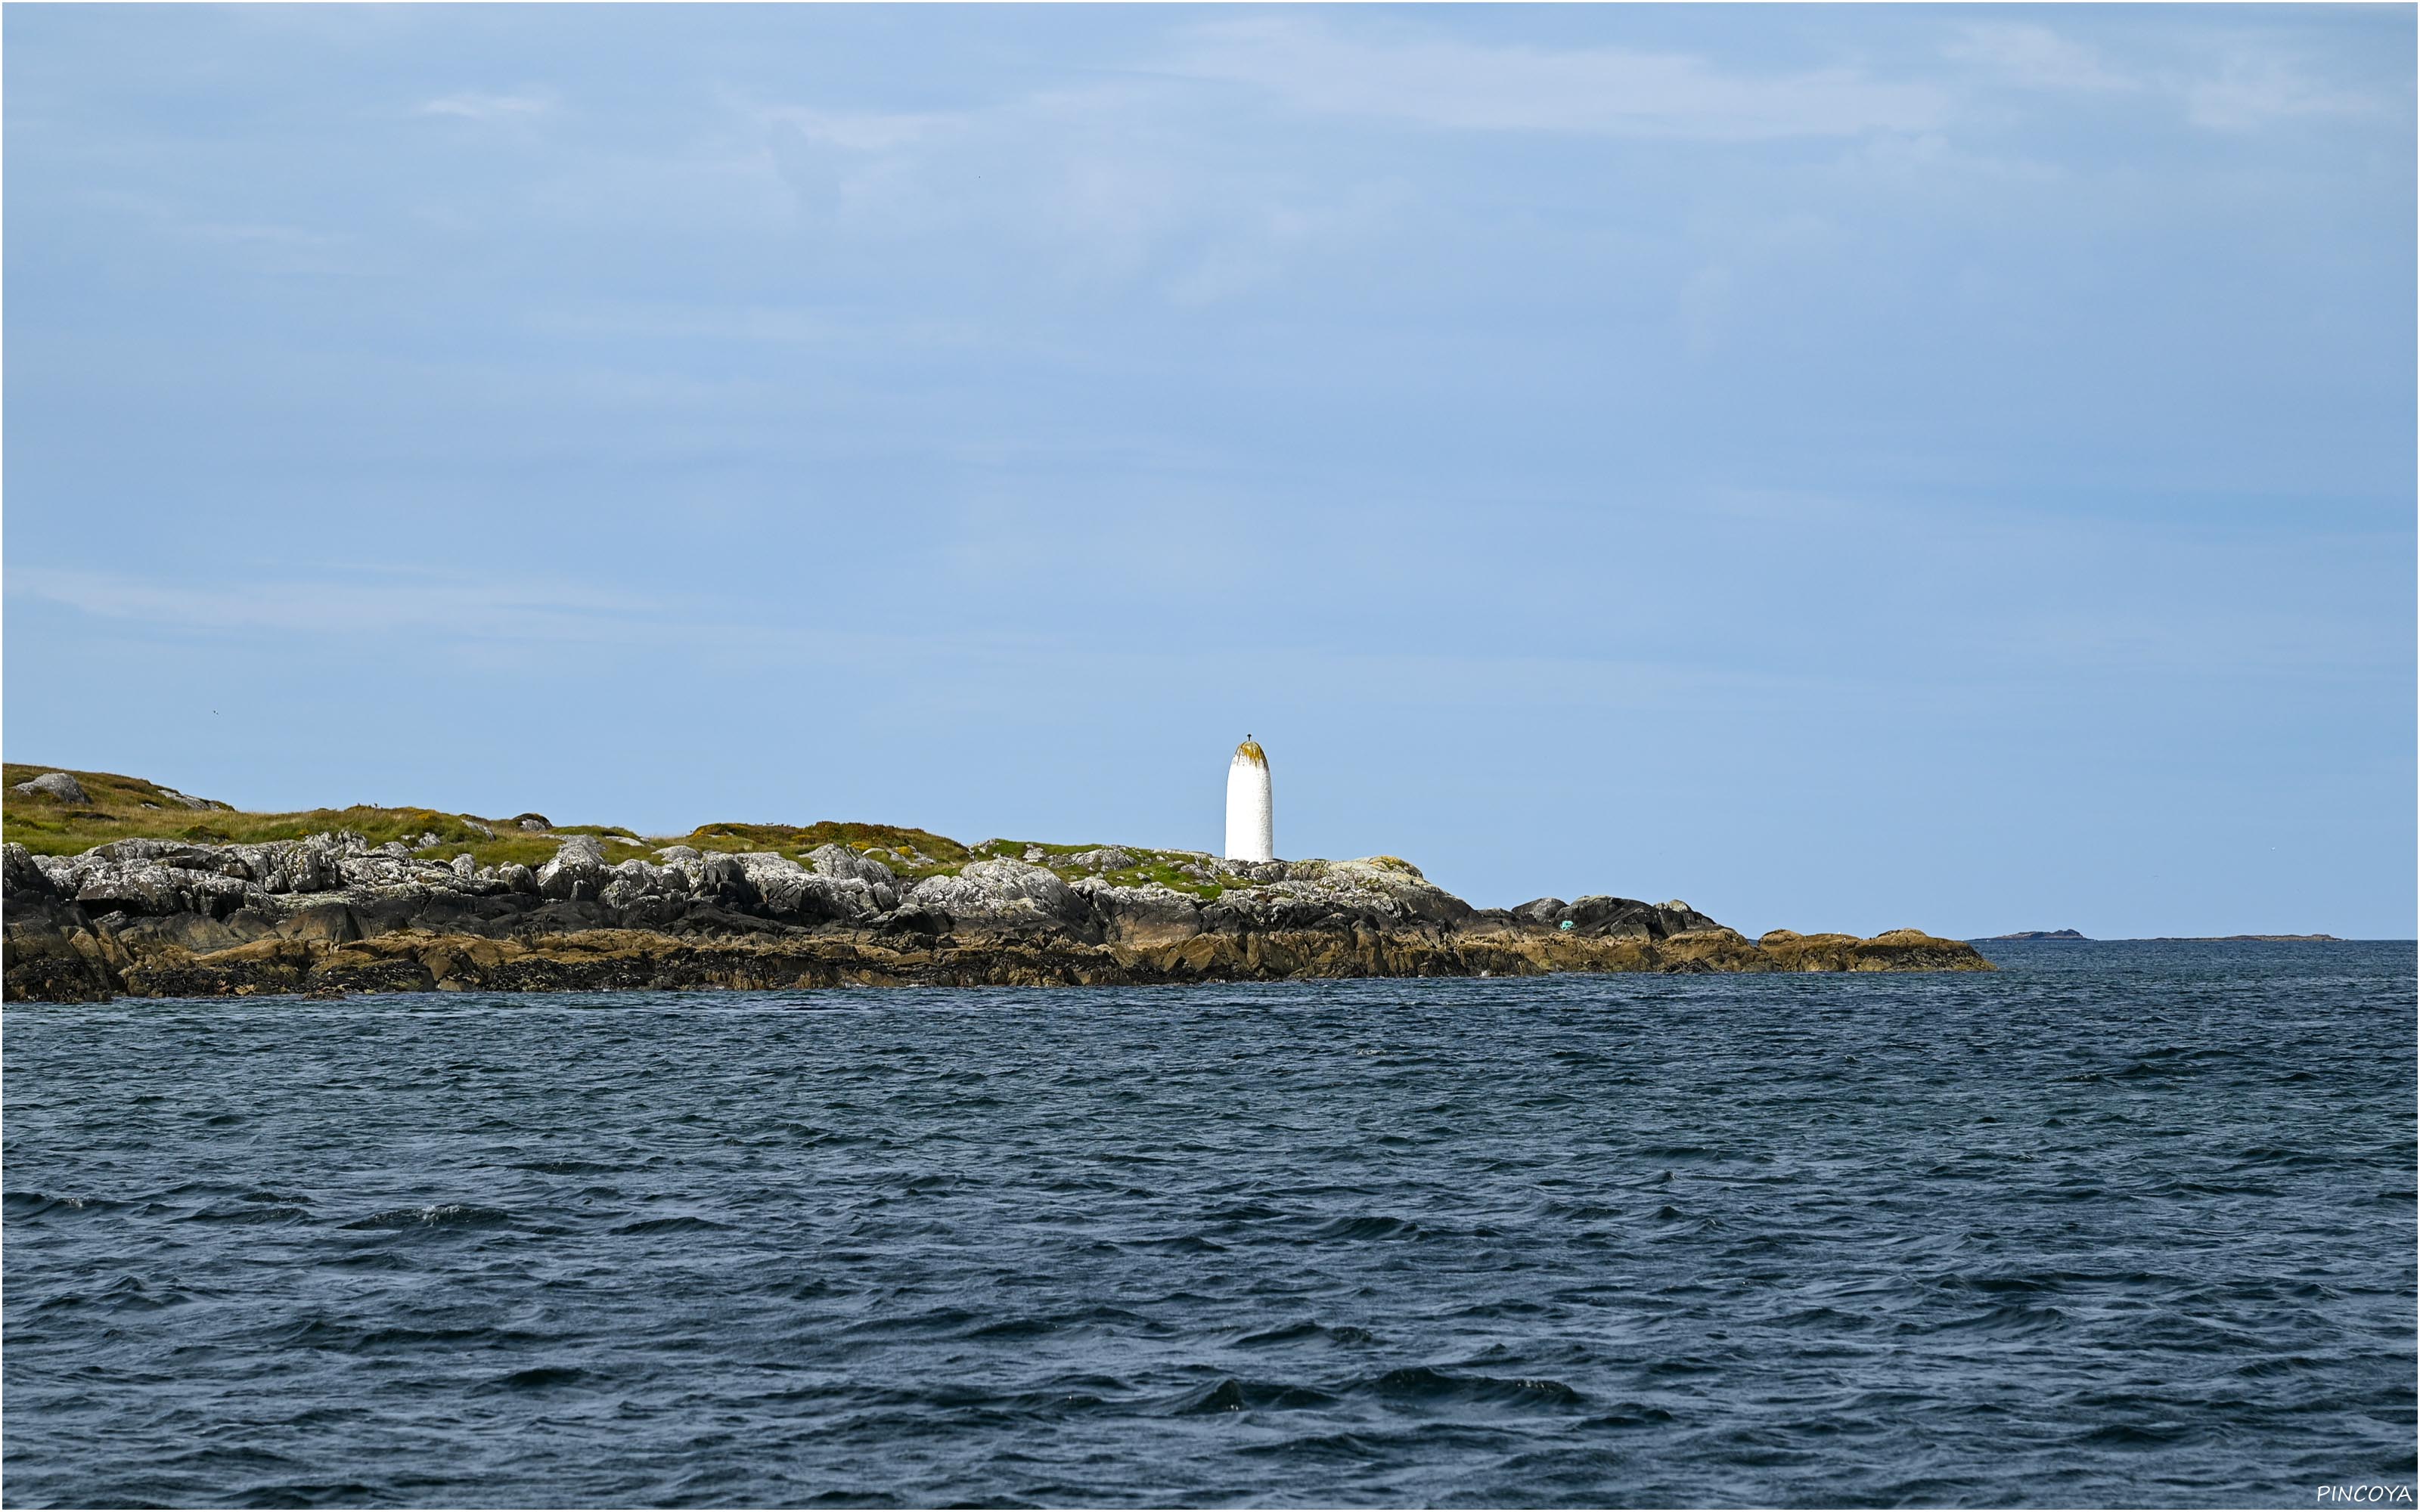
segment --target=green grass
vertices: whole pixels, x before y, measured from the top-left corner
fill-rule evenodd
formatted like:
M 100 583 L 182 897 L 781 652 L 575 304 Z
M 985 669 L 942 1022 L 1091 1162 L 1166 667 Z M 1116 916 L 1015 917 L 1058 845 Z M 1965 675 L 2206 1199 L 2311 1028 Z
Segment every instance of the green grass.
M 1182 872 L 1181 866 L 1202 863 L 1203 857 L 1192 853 L 1152 850 L 1145 847 L 1097 842 L 1067 843 L 998 840 L 978 844 L 970 855 L 971 859 L 1006 858 L 1022 860 L 1031 848 L 1044 853 L 1036 862 L 1070 881 L 1091 873 L 1068 863 L 1074 856 L 1094 850 L 1113 848 L 1123 850 L 1135 858 L 1133 866 L 1100 874 L 1118 887 L 1139 887 L 1154 883 L 1205 901 L 1215 900 L 1228 890 L 1252 887 L 1261 885 L 1242 877 L 1204 883 Z

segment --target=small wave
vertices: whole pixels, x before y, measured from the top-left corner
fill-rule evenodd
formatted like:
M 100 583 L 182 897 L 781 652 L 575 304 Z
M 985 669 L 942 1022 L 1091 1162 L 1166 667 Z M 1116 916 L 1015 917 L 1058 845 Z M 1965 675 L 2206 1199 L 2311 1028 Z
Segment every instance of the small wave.
M 1000 1319 L 972 1330 L 964 1336 L 970 1339 L 997 1340 L 1033 1337 L 1056 1332 L 1063 1325 L 1061 1319 L 1041 1317 L 1023 1317 Z
M 2282 1355 L 2253 1361 L 2238 1367 L 2235 1373 L 2248 1378 L 2260 1379 L 2298 1373 L 2321 1367 L 2323 1363 L 2311 1357 L 2300 1355 Z
M 943 1306 L 910 1316 L 876 1316 L 850 1325 L 844 1331 L 851 1335 L 954 1335 L 965 1331 L 970 1325 L 987 1326 L 994 1320 L 990 1315 L 954 1306 Z
M 512 1372 L 486 1383 L 482 1391 L 519 1392 L 537 1391 L 577 1384 L 587 1379 L 586 1372 L 577 1367 L 563 1365 L 532 1366 Z
M 1714 1148 L 1692 1145 L 1656 1145 L 1643 1148 L 1637 1152 L 1642 1157 L 1659 1160 L 1699 1161 L 1720 1160 L 1721 1152 Z
M 190 1293 L 172 1288 L 155 1290 L 138 1277 L 131 1274 L 122 1277 L 101 1293 L 98 1300 L 107 1310 L 115 1312 L 150 1312 L 173 1307 L 193 1300 Z
M 447 1203 L 418 1207 L 407 1207 L 383 1211 L 340 1226 L 347 1230 L 404 1230 L 419 1228 L 458 1228 L 492 1227 L 513 1221 L 509 1212 L 473 1204 Z
M 1214 1211 L 1204 1215 L 1204 1220 L 1210 1222 L 1254 1222 L 1288 1216 L 1283 1211 L 1254 1202 L 1246 1202 L 1241 1204 Z
M 312 1215 L 302 1208 L 288 1206 L 209 1207 L 186 1214 L 181 1221 L 225 1224 L 287 1224 L 308 1219 Z
M 1332 1405 L 1338 1398 L 1313 1388 L 1284 1382 L 1249 1381 L 1229 1377 L 1179 1396 L 1167 1410 L 1176 1415 L 1240 1412 L 1249 1409 L 1290 1410 Z
M 1311 1341 L 1350 1345 L 1363 1345 L 1374 1342 L 1374 1335 L 1368 1330 L 1351 1325 L 1338 1326 L 1324 1325 L 1311 1319 L 1295 1323 L 1249 1334 L 1235 1340 L 1238 1348 L 1255 1348 Z
M 726 1228 L 728 1225 L 692 1215 L 681 1215 L 640 1220 L 619 1226 L 611 1230 L 613 1234 L 628 1236 L 712 1231 Z
M 263 1483 L 243 1487 L 235 1500 L 241 1505 L 264 1507 L 345 1507 L 390 1504 L 396 1500 L 396 1492 L 356 1481 L 335 1482 L 284 1482 Z
M 1714 1362 L 1689 1356 L 1653 1361 L 1644 1367 L 1646 1374 L 1659 1376 L 1691 1376 L 1719 1374 L 1724 1367 Z
M 1980 1333 L 2004 1336 L 2040 1333 L 2061 1328 L 2068 1320 L 2067 1314 L 2056 1307 L 2010 1303 L 1995 1306 L 1984 1312 L 1930 1326 L 1901 1323 L 1901 1332 L 1942 1333 Z
M 1362 1241 L 1417 1237 L 1420 1232 L 1420 1227 L 1413 1221 L 1386 1215 L 1368 1215 L 1335 1219 L 1316 1229 L 1308 1237 L 1314 1242 L 1345 1241 Z
M 1547 1215 L 1578 1221 L 1587 1221 L 1621 1218 L 1625 1215 L 1622 1210 L 1612 1206 L 1597 1203 L 1579 1203 L 1575 1204 L 1549 1203 L 1544 1210 Z
M 1674 1414 L 1663 1408 L 1636 1402 L 1621 1402 L 1606 1412 L 1583 1420 L 1579 1426 L 1585 1428 L 1618 1429 L 1638 1427 L 1651 1427 L 1675 1422 Z
M 2073 1442 L 2109 1448 L 2149 1450 L 2171 1447 L 2198 1437 L 2199 1431 L 2195 1425 L 2184 1422 L 2157 1424 L 2108 1424 L 2078 1436 Z
M 1257 1458 L 1275 1458 L 1287 1464 L 1329 1460 L 1360 1465 L 1385 1460 L 1389 1452 L 1389 1445 L 1382 1440 L 1349 1432 L 1336 1432 L 1303 1436 L 1276 1442 L 1244 1444 L 1235 1453 Z
M 120 1202 L 72 1196 L 52 1196 L 38 1192 L 20 1191 L 8 1193 L 0 1200 L 0 1213 L 11 1220 L 21 1220 L 55 1212 L 103 1211 L 125 1206 Z
M 1497 1404 L 1570 1406 L 1586 1400 L 1580 1393 L 1566 1384 L 1548 1379 L 1451 1375 L 1424 1365 L 1393 1369 L 1361 1383 L 1359 1389 L 1397 1399 L 1426 1401 L 1456 1401 Z

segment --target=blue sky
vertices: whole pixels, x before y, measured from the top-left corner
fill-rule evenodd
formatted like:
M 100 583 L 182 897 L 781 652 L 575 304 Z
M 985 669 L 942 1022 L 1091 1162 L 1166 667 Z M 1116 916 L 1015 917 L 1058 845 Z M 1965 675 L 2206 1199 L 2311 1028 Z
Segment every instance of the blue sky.
M 1479 903 L 1598 892 L 1684 900 L 1743 928 L 2412 934 L 2414 906 L 2414 11 L 2411 8 L 950 8 L 9 7 L 5 17 L 5 706 L 8 758 L 140 774 L 254 808 L 400 801 L 678 832 L 705 820 L 889 819 L 954 834 L 1217 846 L 1228 750 L 1249 730 L 1272 752 L 1281 856 L 1401 853 Z

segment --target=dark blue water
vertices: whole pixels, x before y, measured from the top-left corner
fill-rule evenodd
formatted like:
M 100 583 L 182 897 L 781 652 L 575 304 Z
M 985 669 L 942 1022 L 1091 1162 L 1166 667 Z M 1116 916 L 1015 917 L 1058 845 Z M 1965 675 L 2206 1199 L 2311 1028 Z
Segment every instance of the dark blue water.
M 1612 978 L 1218 988 L 173 1003 L 8 1008 L 5 1023 L 5 1488 L 8 1504 L 2310 1504 L 2319 1484 L 2412 1481 L 2414 1462 L 2414 957 L 2412 946 L 2046 946 L 1994 948 L 1997 977 Z

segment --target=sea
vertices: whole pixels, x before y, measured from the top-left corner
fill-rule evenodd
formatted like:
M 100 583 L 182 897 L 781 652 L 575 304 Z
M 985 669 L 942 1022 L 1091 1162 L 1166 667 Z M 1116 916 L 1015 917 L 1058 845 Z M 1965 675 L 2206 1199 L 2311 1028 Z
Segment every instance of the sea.
M 2415 1451 L 2415 952 L 2408 943 L 1988 943 L 1996 975 L 1622 976 L 1099 989 L 883 990 L 10 1005 L 0 1019 L 0 1494 L 8 1505 L 2319 1505 L 2328 1494 L 2409 1506 Z

